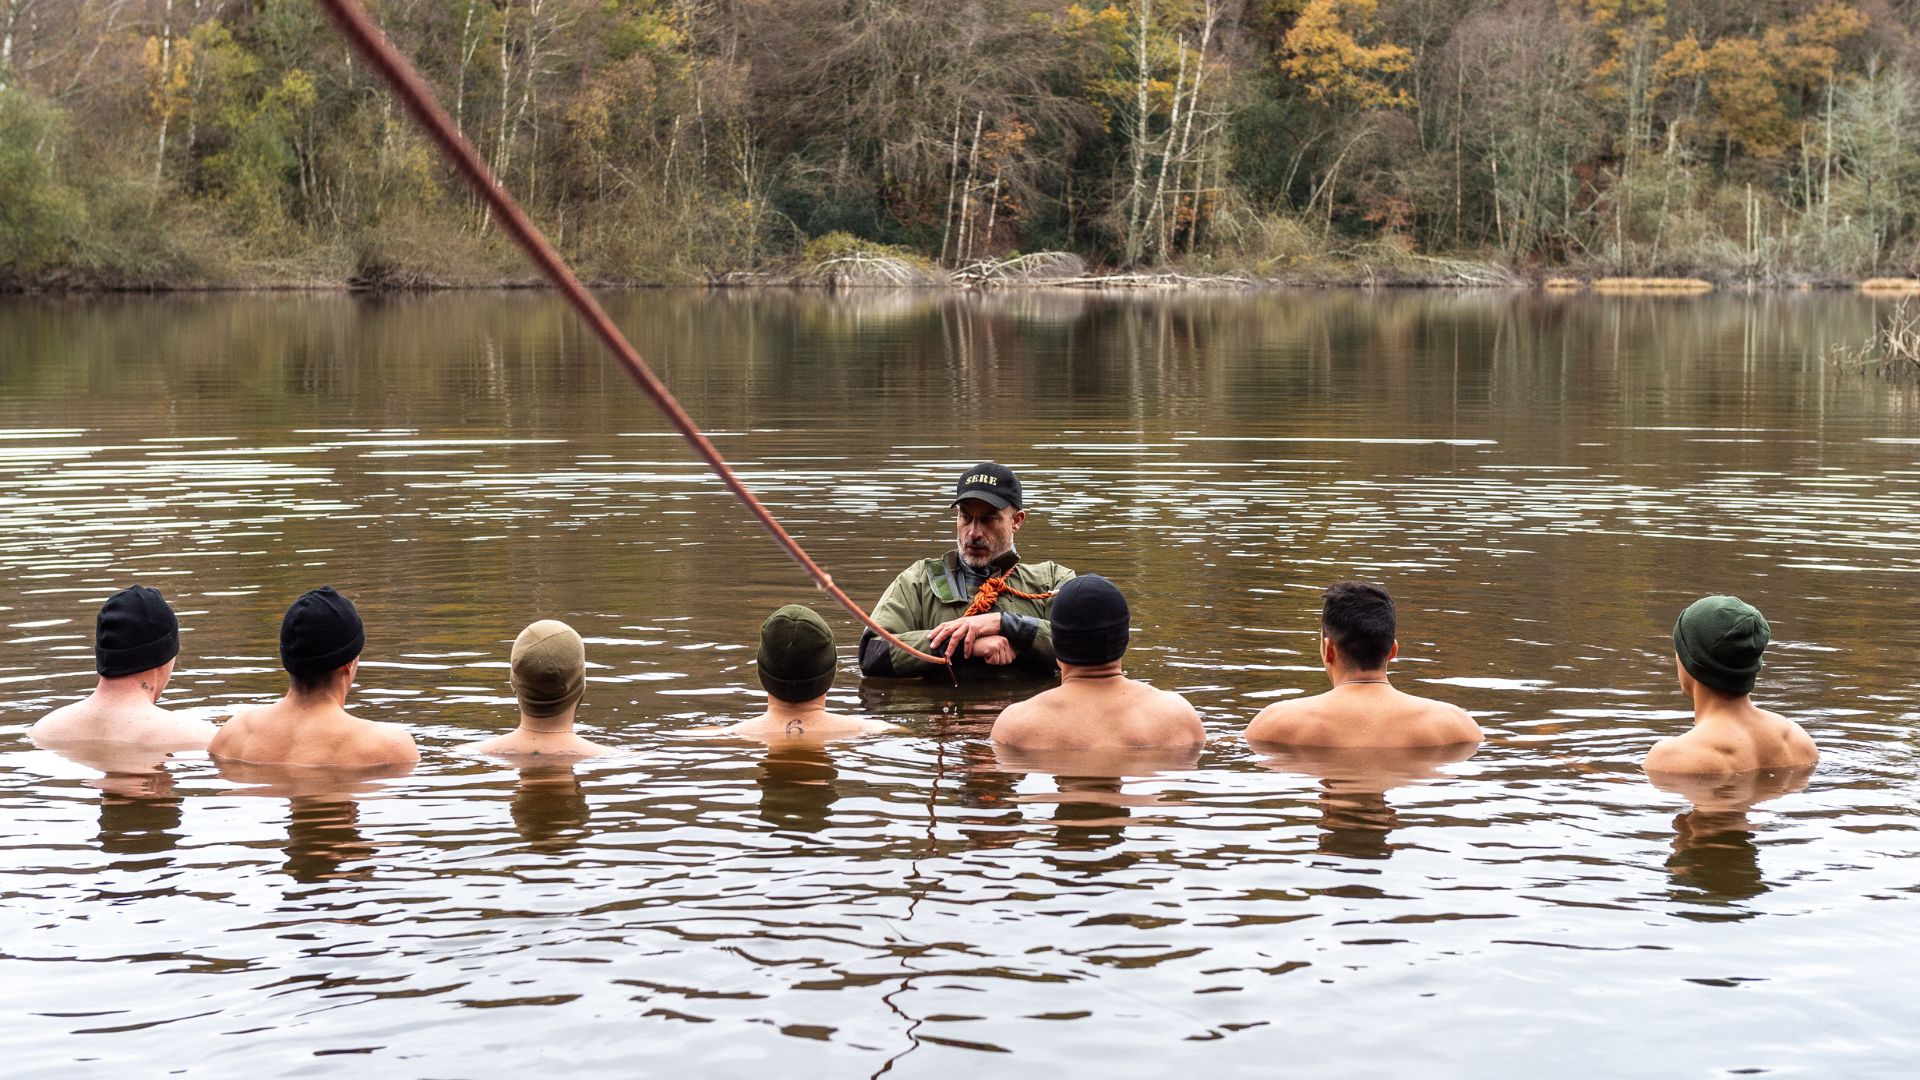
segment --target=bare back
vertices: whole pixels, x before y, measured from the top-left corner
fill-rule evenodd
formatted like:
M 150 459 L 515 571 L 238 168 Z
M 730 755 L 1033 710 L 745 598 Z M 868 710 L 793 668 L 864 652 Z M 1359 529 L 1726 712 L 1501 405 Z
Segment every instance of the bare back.
M 1196 711 L 1182 696 L 1118 675 L 1102 678 L 1073 678 L 1001 712 L 990 734 L 995 743 L 1026 750 L 1048 750 L 1201 746 L 1206 734 Z
M 594 743 L 572 732 L 537 732 L 518 729 L 512 732 L 465 747 L 466 752 L 501 757 L 585 758 L 607 753 L 609 748 Z
M 1404 749 L 1480 743 L 1484 735 L 1466 711 L 1446 703 L 1407 694 L 1385 683 L 1345 684 L 1315 696 L 1268 705 L 1248 726 L 1244 736 L 1249 742 L 1311 747 Z
M 802 715 L 791 712 L 771 710 L 756 717 L 723 728 L 711 730 L 710 734 L 760 739 L 842 738 L 901 730 L 897 726 L 878 720 L 829 712 L 823 710 Z
M 103 700 L 97 694 L 53 711 L 32 726 L 27 734 L 37 744 L 86 742 L 117 743 L 166 750 L 196 750 L 206 748 L 217 732 L 214 725 L 204 720 L 177 716 L 146 700 Z
M 307 706 L 290 697 L 266 706 L 245 710 L 228 720 L 207 750 L 215 758 L 254 763 L 355 768 L 374 765 L 418 762 L 419 755 L 411 735 L 396 725 L 371 722 L 350 715 L 336 705 Z
M 1741 706 L 1710 710 L 1697 716 L 1692 730 L 1654 745 L 1644 762 L 1645 771 L 1689 775 L 1723 775 L 1770 769 L 1795 769 L 1810 766 L 1818 760 L 1818 750 L 1810 736 L 1796 723 L 1741 699 Z

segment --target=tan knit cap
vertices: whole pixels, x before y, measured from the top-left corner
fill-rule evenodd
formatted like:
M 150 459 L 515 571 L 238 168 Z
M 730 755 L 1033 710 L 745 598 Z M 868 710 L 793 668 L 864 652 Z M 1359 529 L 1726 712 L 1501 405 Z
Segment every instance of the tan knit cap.
M 579 701 L 584 691 L 585 656 L 583 640 L 569 625 L 555 620 L 539 620 L 518 634 L 511 651 L 511 682 L 524 715 L 541 718 L 558 715 Z

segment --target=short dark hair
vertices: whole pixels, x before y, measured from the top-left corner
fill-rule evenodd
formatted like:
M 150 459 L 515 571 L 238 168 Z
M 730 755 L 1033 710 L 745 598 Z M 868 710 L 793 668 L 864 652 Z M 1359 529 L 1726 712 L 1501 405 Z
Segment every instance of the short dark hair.
M 1322 632 L 1349 663 L 1363 670 L 1369 670 L 1383 666 L 1392 651 L 1396 635 L 1396 615 L 1393 599 L 1382 586 L 1358 581 L 1342 581 L 1328 587 L 1323 594 Z

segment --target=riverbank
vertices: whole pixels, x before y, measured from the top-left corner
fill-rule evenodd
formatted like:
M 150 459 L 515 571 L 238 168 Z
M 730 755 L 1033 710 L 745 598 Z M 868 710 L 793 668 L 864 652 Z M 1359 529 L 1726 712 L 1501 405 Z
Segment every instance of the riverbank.
M 1360 262 L 1322 263 L 1266 273 L 1207 267 L 1178 267 L 1141 270 L 1089 269 L 1071 255 L 1044 253 L 950 269 L 916 261 L 865 260 L 860 263 L 790 264 L 773 268 L 633 276 L 583 275 L 584 282 L 597 289 L 720 288 L 857 289 L 890 288 L 980 290 L 1024 288 L 1146 291 L 1387 288 L 1404 289 L 1537 289 L 1552 293 L 1650 293 L 1682 295 L 1722 291 L 1855 290 L 1872 295 L 1920 295 L 1920 278 L 1850 278 L 1814 273 L 1755 278 L 1705 271 L 1654 277 L 1605 273 L 1577 274 L 1561 269 L 1519 269 L 1481 260 L 1419 257 L 1424 266 Z M 314 292 L 398 293 L 545 288 L 548 282 L 532 272 L 359 273 L 326 277 L 270 272 L 169 279 L 121 279 L 85 274 L 55 274 L 33 281 L 0 281 L 0 295 L 73 295 L 141 293 Z M 1053 259 L 1048 270 L 1032 270 L 1033 259 Z

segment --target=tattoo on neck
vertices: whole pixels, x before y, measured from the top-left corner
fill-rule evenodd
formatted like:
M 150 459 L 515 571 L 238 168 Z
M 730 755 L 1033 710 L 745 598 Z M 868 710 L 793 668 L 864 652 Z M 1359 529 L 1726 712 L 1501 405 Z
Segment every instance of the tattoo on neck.
M 143 680 L 139 684 L 141 689 L 144 691 L 151 692 L 152 688 L 150 684 L 147 681 Z
M 790 720 L 786 723 L 785 730 L 788 735 L 801 735 L 805 733 L 803 724 L 801 719 L 796 718 Z

